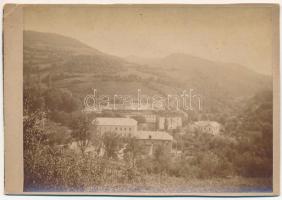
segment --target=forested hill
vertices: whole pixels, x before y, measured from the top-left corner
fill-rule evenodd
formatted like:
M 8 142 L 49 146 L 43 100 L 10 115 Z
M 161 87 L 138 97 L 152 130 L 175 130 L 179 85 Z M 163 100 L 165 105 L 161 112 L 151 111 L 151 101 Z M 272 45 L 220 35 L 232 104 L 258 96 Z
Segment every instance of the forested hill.
M 217 62 L 185 54 L 174 54 L 142 63 L 140 58 L 135 64 L 131 59 L 128 60 L 102 52 L 83 43 L 75 39 L 60 35 L 51 33 L 45 33 L 30 31 L 24 31 L 24 77 L 31 77 L 26 75 L 40 76 L 43 85 L 52 80 L 52 86 L 56 88 L 64 88 L 69 90 L 76 96 L 82 98 L 89 93 L 95 88 L 103 94 L 131 94 L 136 95 L 137 89 L 141 89 L 143 93 L 150 95 L 159 94 L 175 94 L 191 88 L 198 94 L 202 96 L 204 103 L 209 108 L 209 112 L 215 112 L 222 107 L 228 107 L 226 101 L 249 97 L 262 90 L 271 89 L 272 87 L 271 77 L 259 74 L 245 67 L 236 64 Z M 47 78 L 51 74 L 51 79 Z
M 100 51 L 90 47 L 75 39 L 52 33 L 45 33 L 30 31 L 24 31 L 24 67 L 32 69 L 37 68 L 41 70 L 54 71 L 81 72 L 90 73 L 106 73 L 115 72 L 126 66 L 127 62 L 120 58 L 100 52 Z
M 257 73 L 244 66 L 234 63 L 217 62 L 194 56 L 188 54 L 176 53 L 162 58 L 148 59 L 131 56 L 127 58 L 129 61 L 144 65 L 148 71 L 153 71 L 169 78 L 190 86 L 191 87 L 203 90 L 210 89 L 216 89 L 220 93 L 223 91 L 230 95 L 239 96 L 243 96 L 256 93 L 262 89 L 271 89 L 272 85 L 271 77 Z

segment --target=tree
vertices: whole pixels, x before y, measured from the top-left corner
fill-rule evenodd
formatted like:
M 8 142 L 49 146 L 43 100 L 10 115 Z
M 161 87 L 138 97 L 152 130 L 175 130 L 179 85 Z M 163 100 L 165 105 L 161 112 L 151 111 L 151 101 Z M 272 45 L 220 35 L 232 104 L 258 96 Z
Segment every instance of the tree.
M 68 113 L 72 112 L 78 109 L 79 107 L 79 100 L 73 97 L 72 93 L 68 90 L 64 89 L 65 90 L 61 90 L 61 97 L 62 103 L 61 101 L 62 105 L 61 106 L 62 110 Z
M 23 96 L 23 108 L 24 114 L 25 116 L 40 111 L 38 110 L 43 110 L 45 103 L 44 99 L 41 95 L 42 91 L 37 87 L 33 87 L 35 86 L 31 87 L 24 87 Z
M 117 156 L 117 152 L 119 148 L 121 145 L 121 136 L 118 134 L 114 132 L 105 132 L 102 137 L 102 141 L 105 149 L 105 157 L 110 158 L 111 158 L 115 159 Z
M 46 150 L 47 145 L 46 145 L 48 141 L 47 134 L 45 133 L 40 125 L 40 121 L 41 121 L 43 117 L 43 113 L 41 112 L 35 112 L 27 116 L 26 115 L 23 119 L 23 145 L 24 167 L 24 185 L 25 187 L 29 187 L 35 183 L 37 183 L 37 180 L 40 180 L 40 178 L 43 174 L 42 173 L 43 170 L 39 167 L 38 166 L 38 160 L 45 157 L 44 153 Z
M 74 111 L 78 109 L 79 107 L 79 103 L 78 99 L 74 98 L 72 94 L 69 90 L 63 89 L 58 89 L 50 88 L 44 93 L 45 103 L 46 101 L 46 106 L 49 111 L 63 111 L 69 113 Z
M 125 139 L 126 147 L 124 151 L 125 154 L 127 159 L 131 162 L 131 166 L 134 167 L 135 167 L 137 158 L 146 152 L 140 143 L 139 144 L 136 138 L 131 136 L 126 138 Z
M 88 147 L 91 140 L 91 136 L 90 127 L 91 124 L 86 115 L 82 115 L 78 116 L 72 120 L 71 129 L 72 127 L 72 137 L 76 142 L 82 153 L 84 155 L 86 148 Z
M 155 164 L 154 165 L 154 171 L 161 174 L 168 170 L 169 166 L 170 168 L 171 161 L 170 157 L 165 148 L 163 145 L 158 145 L 155 150 L 153 154 L 153 160 Z

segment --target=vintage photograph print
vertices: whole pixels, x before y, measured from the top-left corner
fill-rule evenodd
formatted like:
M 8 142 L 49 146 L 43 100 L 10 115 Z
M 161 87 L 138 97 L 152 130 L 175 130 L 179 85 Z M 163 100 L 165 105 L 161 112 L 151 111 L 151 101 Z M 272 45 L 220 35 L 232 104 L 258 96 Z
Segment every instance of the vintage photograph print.
M 239 193 L 272 193 L 274 173 L 273 142 L 274 84 L 278 78 L 274 79 L 275 46 L 278 41 L 274 31 L 277 27 L 277 5 L 216 5 L 212 6 L 172 5 L 24 5 L 23 10 L 23 98 L 22 102 L 23 110 L 22 122 L 23 126 L 23 192 L 62 192 L 112 194 L 166 195 Z

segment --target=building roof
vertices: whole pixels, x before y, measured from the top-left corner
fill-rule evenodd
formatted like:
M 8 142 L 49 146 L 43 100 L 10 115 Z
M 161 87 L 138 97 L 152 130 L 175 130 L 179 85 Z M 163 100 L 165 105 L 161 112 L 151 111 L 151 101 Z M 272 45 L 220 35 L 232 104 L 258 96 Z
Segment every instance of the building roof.
M 148 111 L 153 110 L 150 104 L 143 104 L 131 103 L 125 104 L 121 103 L 121 104 L 116 103 L 114 104 L 110 104 L 106 106 L 102 106 L 102 104 L 100 108 L 103 110 L 115 110 L 132 111 Z
M 158 131 L 138 131 L 136 135 L 137 140 L 138 139 L 142 139 L 146 140 L 144 139 L 160 140 L 173 140 L 173 137 L 166 132 Z
M 96 123 L 96 125 L 100 125 L 115 126 L 137 126 L 137 121 L 131 118 L 104 118 L 100 117 L 102 118 L 97 118 L 93 120 L 92 124 Z

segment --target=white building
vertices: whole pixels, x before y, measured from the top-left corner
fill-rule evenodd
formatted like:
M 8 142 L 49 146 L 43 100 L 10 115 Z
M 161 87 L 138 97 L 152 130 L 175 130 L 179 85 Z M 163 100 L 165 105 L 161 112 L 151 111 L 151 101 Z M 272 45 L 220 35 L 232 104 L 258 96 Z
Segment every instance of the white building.
M 138 131 L 136 137 L 140 145 L 141 144 L 144 148 L 145 146 L 146 153 L 149 155 L 153 155 L 157 148 L 161 146 L 165 151 L 167 153 L 171 153 L 172 149 L 172 145 L 173 137 L 166 132 L 162 131 Z
M 129 118 L 97 118 L 93 120 L 92 124 L 95 125 L 96 125 L 96 129 L 98 132 L 98 133 L 102 134 L 106 132 L 114 132 L 120 134 L 124 136 L 135 135 L 135 134 L 137 130 L 137 121 L 133 119 Z
M 158 129 L 163 130 L 174 130 L 178 128 L 181 128 L 182 126 L 182 118 L 178 116 L 173 116 L 175 117 L 159 117 L 158 122 Z
M 194 132 L 197 131 L 210 134 L 214 135 L 218 135 L 219 134 L 222 127 L 221 124 L 215 121 L 197 121 L 190 125 L 190 130 Z

